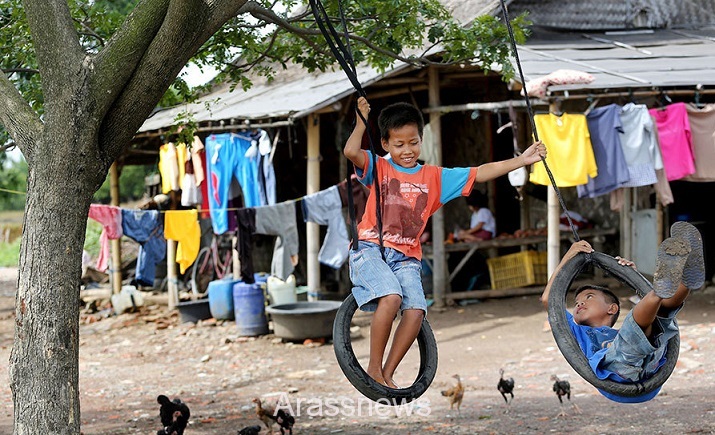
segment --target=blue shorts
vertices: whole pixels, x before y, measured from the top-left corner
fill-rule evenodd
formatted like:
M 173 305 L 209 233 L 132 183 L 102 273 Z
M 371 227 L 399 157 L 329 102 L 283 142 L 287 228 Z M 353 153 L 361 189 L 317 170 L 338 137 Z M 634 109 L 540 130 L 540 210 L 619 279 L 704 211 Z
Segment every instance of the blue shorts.
M 628 313 L 613 342 L 606 352 L 600 366 L 619 375 L 623 378 L 634 382 L 643 380 L 653 375 L 660 367 L 667 348 L 667 343 L 671 338 L 679 333 L 676 317 L 682 306 L 670 311 L 666 317 L 656 317 L 653 326 L 653 337 L 652 342 L 646 337 L 643 331 L 633 318 L 632 311 Z
M 400 310 L 413 309 L 421 309 L 426 313 L 427 307 L 421 279 L 421 262 L 415 258 L 407 256 L 394 249 L 385 247 L 385 260 L 382 259 L 379 245 L 369 242 L 359 241 L 358 250 L 350 250 L 349 266 L 350 278 L 353 284 L 352 292 L 361 310 L 371 312 L 376 310 L 378 298 L 392 294 L 400 295 L 402 299 Z

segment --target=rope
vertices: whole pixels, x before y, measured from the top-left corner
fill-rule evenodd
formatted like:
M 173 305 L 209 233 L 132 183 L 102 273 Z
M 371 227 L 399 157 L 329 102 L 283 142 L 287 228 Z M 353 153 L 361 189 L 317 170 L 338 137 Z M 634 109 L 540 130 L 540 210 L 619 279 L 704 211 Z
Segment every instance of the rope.
M 523 87 L 523 93 L 526 104 L 527 110 L 535 141 L 539 141 L 536 125 L 534 119 L 534 114 L 526 88 L 526 83 L 518 53 L 515 38 L 509 17 L 506 5 L 504 0 L 500 0 L 501 7 L 504 15 L 506 25 L 509 33 L 512 50 L 520 77 Z M 542 155 L 541 159 L 553 187 L 555 191 L 561 206 L 564 211 L 576 241 L 580 240 L 575 226 L 551 171 L 547 164 L 545 157 Z
M 346 43 L 343 44 L 331 22 L 328 14 L 320 0 L 310 0 L 309 2 L 317 24 L 330 49 L 360 97 L 368 97 L 358 80 L 356 67 L 352 55 L 344 12 L 340 1 L 338 1 L 341 23 L 344 29 Z M 361 112 L 357 110 L 358 115 L 365 126 L 372 155 L 373 181 L 376 198 L 376 209 L 379 243 L 383 260 L 385 259 L 384 252 L 380 184 L 377 171 L 377 156 L 369 124 Z M 353 236 L 352 248 L 357 250 L 358 239 L 355 224 L 354 208 L 352 206 L 352 190 L 351 177 L 347 176 L 347 190 Z

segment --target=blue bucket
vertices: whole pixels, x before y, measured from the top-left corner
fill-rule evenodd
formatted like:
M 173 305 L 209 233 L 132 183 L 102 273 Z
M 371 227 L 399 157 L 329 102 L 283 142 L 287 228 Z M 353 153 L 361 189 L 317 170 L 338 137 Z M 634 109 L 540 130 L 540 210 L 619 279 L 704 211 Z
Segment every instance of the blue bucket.
M 237 283 L 242 281 L 228 277 L 223 279 L 211 281 L 208 285 L 208 292 L 209 306 L 212 317 L 218 320 L 234 320 L 235 318 L 234 311 L 233 286 Z
M 251 336 L 264 335 L 268 333 L 268 324 L 265 312 L 265 296 L 262 288 L 259 283 L 247 284 L 243 282 L 239 282 L 233 285 L 233 295 L 235 319 L 238 329 L 239 336 Z

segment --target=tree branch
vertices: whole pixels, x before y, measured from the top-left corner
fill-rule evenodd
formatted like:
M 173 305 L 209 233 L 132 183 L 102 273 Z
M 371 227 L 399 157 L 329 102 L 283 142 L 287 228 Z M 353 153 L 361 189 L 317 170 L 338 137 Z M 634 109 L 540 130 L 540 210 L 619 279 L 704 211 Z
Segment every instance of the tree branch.
M 43 128 L 43 124 L 35 111 L 27 103 L 11 81 L 7 78 L 5 74 L 0 74 L 0 122 L 8 132 L 26 158 L 29 164 L 33 154 L 33 147 Z
M 74 27 L 73 22 L 67 2 L 63 0 L 24 0 L 23 4 L 34 42 L 39 68 L 43 76 L 43 91 L 46 101 L 60 100 L 61 95 L 71 91 L 67 85 L 68 77 L 72 77 L 71 71 L 76 71 L 81 64 L 84 53 L 79 43 L 79 39 Z
M 245 4 L 241 11 L 248 12 L 256 18 L 274 24 L 291 33 L 301 36 L 313 36 L 322 35 L 319 29 L 312 29 L 294 26 L 290 21 L 281 17 L 271 10 L 265 8 L 255 2 L 250 1 Z M 369 39 L 353 34 L 347 35 L 351 40 L 359 42 L 371 50 L 388 57 L 390 57 L 408 64 L 422 66 L 435 63 L 425 58 L 410 58 L 406 57 L 372 44 Z

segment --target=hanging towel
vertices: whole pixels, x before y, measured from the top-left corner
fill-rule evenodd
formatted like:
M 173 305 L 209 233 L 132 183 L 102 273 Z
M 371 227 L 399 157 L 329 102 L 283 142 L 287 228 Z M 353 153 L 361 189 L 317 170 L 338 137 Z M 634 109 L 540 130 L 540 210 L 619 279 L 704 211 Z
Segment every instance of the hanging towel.
M 598 171 L 592 145 L 590 139 L 585 114 L 564 114 L 560 116 L 550 113 L 534 115 L 534 120 L 540 137 L 548 149 L 547 163 L 558 187 L 571 187 L 588 183 L 588 177 L 594 178 L 598 175 Z M 536 184 L 547 185 L 551 183 L 543 163 L 539 161 L 533 165 L 533 171 L 530 176 L 530 181 Z
M 285 280 L 294 271 L 294 267 L 291 257 L 297 256 L 299 248 L 299 242 L 296 219 L 295 201 L 287 201 L 271 206 L 255 207 L 256 233 L 277 236 L 275 243 L 271 266 L 271 274 Z
M 659 142 L 665 171 L 668 181 L 678 180 L 688 175 L 695 173 L 694 157 L 692 151 L 692 137 L 685 103 L 673 103 L 664 108 L 650 109 L 650 113 L 656 121 Z
M 176 253 L 176 261 L 180 266 L 180 272 L 184 273 L 188 268 L 195 261 L 199 251 L 201 234 L 197 210 L 170 210 L 165 213 L 164 231 L 166 239 L 178 241 Z
M 620 132 L 623 130 L 619 114 L 620 106 L 613 104 L 594 109 L 587 116 L 587 122 L 591 141 L 598 170 L 598 175 L 594 178 L 589 177 L 587 184 L 577 186 L 578 198 L 588 197 L 592 198 L 606 194 L 624 185 L 629 179 L 628 167 L 625 159 L 620 141 Z
M 123 235 L 122 226 L 121 208 L 109 205 L 91 204 L 90 207 L 88 217 L 98 222 L 104 226 L 100 238 L 100 250 L 96 266 L 97 270 L 104 272 L 108 268 L 109 252 L 109 239 L 120 239 Z M 114 266 L 119 268 L 119 265 Z
M 164 260 L 166 253 L 166 243 L 160 219 L 160 213 L 156 210 L 139 210 L 121 209 L 122 221 L 123 234 L 140 244 L 137 260 L 135 278 L 135 283 L 145 286 L 154 286 L 155 274 L 157 264 Z
M 349 252 L 349 239 L 344 219 L 342 213 L 342 204 L 337 185 L 304 197 L 302 203 L 302 209 L 305 222 L 311 222 L 328 226 L 325 238 L 318 255 L 319 262 L 338 270 L 347 259 Z

